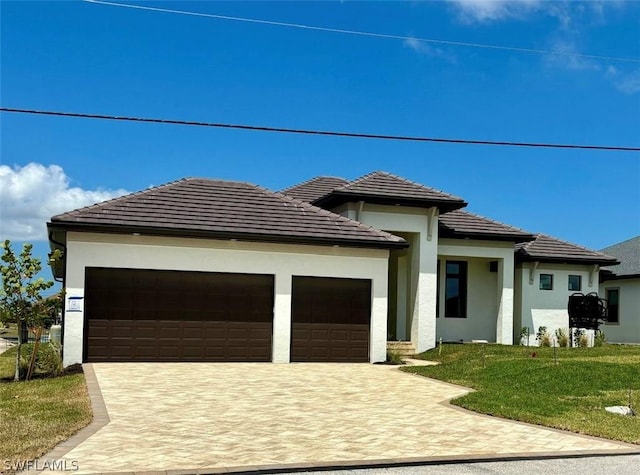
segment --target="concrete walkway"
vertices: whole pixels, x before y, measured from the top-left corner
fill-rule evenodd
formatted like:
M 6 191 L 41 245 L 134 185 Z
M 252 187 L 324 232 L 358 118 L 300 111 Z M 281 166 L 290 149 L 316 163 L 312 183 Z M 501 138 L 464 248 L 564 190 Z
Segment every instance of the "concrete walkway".
M 104 364 L 85 365 L 94 405 L 101 405 L 91 376 L 94 370 L 108 415 L 101 416 L 98 406 L 98 424 L 84 432 L 92 435 L 83 441 L 73 440 L 49 454 L 71 466 L 76 462 L 81 473 L 130 472 L 186 470 L 190 473 L 277 467 L 348 466 L 354 464 L 493 458 L 498 457 L 640 452 L 640 447 L 548 429 L 476 414 L 449 405 L 445 402 L 466 393 L 467 389 L 399 371 L 396 367 L 362 364 L 226 364 L 188 363 Z

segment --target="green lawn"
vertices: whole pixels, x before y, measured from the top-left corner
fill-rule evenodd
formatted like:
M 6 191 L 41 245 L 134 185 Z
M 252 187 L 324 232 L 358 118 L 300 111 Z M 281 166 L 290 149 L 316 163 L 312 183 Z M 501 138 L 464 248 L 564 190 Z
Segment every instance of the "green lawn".
M 14 462 L 18 461 L 31 460 L 42 455 L 89 423 L 92 418 L 92 411 L 83 374 L 74 374 L 51 378 L 41 378 L 26 382 L 0 381 L 0 462 L 7 460 Z M 13 375 L 14 368 L 15 348 L 11 349 L 0 355 L 0 377 L 7 378 Z
M 604 410 L 605 406 L 628 405 L 631 389 L 631 406 L 640 414 L 640 346 L 605 345 L 599 348 L 557 348 L 558 362 L 554 361 L 552 348 L 540 348 L 497 345 L 466 344 L 462 345 L 443 345 L 441 355 L 436 348 L 418 356 L 423 359 L 441 361 L 441 365 L 424 367 L 408 367 L 403 370 L 472 388 L 477 391 L 452 401 L 453 404 L 475 411 L 516 420 L 558 428 L 591 435 L 640 444 L 640 416 L 628 417 L 611 414 Z

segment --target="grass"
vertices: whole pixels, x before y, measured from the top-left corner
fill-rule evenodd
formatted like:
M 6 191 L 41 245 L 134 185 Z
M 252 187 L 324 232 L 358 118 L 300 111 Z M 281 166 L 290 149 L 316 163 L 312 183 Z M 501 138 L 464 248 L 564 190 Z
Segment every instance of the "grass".
M 14 324 L 7 325 L 9 326 L 0 325 L 0 338 L 17 338 L 18 336 L 17 326 Z
M 7 460 L 12 463 L 19 461 L 32 460 L 42 455 L 89 423 L 92 418 L 92 411 L 83 374 L 73 374 L 52 378 L 40 378 L 27 382 L 23 381 L 19 382 L 0 381 L 0 462 Z M 0 355 L 0 377 L 9 378 L 13 376 L 15 360 L 15 347 Z
M 631 404 L 636 412 L 640 412 L 640 346 L 605 345 L 599 348 L 557 348 L 557 365 L 553 356 L 553 348 L 541 348 L 495 345 L 444 345 L 440 355 L 436 348 L 418 356 L 423 359 L 441 361 L 442 365 L 423 367 L 410 367 L 403 370 L 475 389 L 476 391 L 451 402 L 456 405 L 478 412 L 605 438 L 640 444 L 640 416 L 628 417 L 611 414 L 603 410 L 607 406 Z

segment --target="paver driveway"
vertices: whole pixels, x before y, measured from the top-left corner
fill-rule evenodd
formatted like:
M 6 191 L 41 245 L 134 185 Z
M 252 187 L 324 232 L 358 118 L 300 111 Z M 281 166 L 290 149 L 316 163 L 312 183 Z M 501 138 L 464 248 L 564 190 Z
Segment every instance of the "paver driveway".
M 450 406 L 443 402 L 465 393 L 466 389 L 398 371 L 395 367 L 364 364 L 226 364 L 188 363 L 108 364 L 92 365 L 111 421 L 66 454 L 65 459 L 78 462 L 81 473 L 242 467 L 293 464 L 298 465 L 434 457 L 438 458 L 522 454 L 628 451 L 632 446 L 542 428 L 479 415 Z

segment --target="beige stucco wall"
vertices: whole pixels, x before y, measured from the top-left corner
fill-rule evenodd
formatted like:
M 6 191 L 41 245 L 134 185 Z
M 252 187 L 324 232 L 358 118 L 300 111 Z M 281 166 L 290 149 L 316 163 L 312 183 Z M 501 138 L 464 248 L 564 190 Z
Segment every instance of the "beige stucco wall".
M 523 325 L 530 329 L 530 345 L 537 345 L 535 335 L 540 326 L 546 326 L 550 335 L 554 335 L 557 328 L 569 329 L 568 311 L 568 299 L 570 295 L 578 291 L 568 291 L 568 275 L 580 275 L 582 279 L 582 286 L 581 293 L 598 292 L 598 275 L 590 265 L 540 263 L 534 271 L 532 284 L 530 281 L 531 270 L 533 263 L 523 263 L 518 265 L 516 270 L 519 296 L 519 307 L 516 312 L 516 325 L 513 330 L 518 336 Z M 540 274 L 553 274 L 553 290 L 539 290 Z
M 440 261 L 441 268 L 440 277 L 440 297 L 439 316 L 437 322 L 437 337 L 446 340 L 459 340 L 470 341 L 476 339 L 482 339 L 492 342 L 496 342 L 496 328 L 498 305 L 497 301 L 498 283 L 498 273 L 489 271 L 489 259 L 454 257 L 443 256 Z M 467 318 L 445 318 L 445 296 L 446 260 L 460 260 L 468 262 Z
M 606 299 L 606 289 L 611 288 L 619 288 L 619 324 L 606 324 L 601 327 L 608 341 L 616 343 L 636 343 L 640 344 L 640 278 L 624 279 L 608 281 L 600 284 L 600 296 Z
M 443 266 L 441 278 L 441 316 L 438 320 L 438 336 L 444 339 L 463 340 L 482 339 L 503 344 L 513 344 L 514 294 L 514 244 L 510 242 L 477 240 L 441 239 L 438 248 L 438 254 Z M 467 318 L 444 318 L 444 264 L 445 260 L 464 260 L 469 262 L 468 275 L 468 307 Z M 489 272 L 489 261 L 498 261 L 498 269 L 496 273 Z
M 69 232 L 67 236 L 66 271 L 67 301 L 84 297 L 85 267 L 101 267 L 250 273 L 275 275 L 275 293 L 272 358 L 274 362 L 288 362 L 290 358 L 291 306 L 291 281 L 293 275 L 372 279 L 372 305 L 370 347 L 370 362 L 384 361 L 386 357 L 388 251 L 339 247 L 254 243 L 232 241 L 82 233 Z M 74 311 L 67 306 L 64 323 L 64 365 L 82 362 L 82 352 L 84 325 L 84 310 Z

